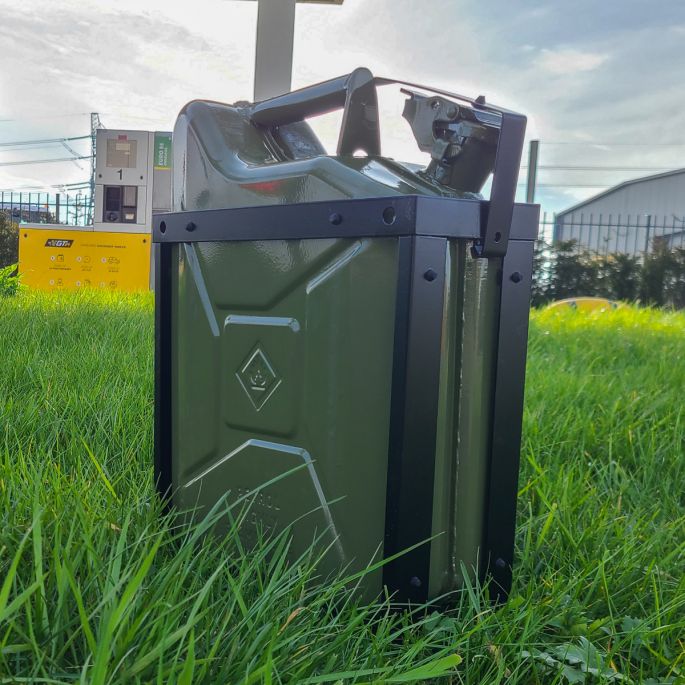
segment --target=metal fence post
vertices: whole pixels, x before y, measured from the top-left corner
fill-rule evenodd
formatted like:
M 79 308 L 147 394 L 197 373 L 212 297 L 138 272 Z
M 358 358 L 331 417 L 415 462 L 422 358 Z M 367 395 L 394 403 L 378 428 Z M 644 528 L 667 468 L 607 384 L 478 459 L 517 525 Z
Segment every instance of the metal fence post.
M 529 146 L 529 152 L 527 176 L 526 198 L 526 202 L 530 203 L 534 203 L 535 199 L 535 195 L 537 174 L 538 160 L 539 140 L 531 140 Z

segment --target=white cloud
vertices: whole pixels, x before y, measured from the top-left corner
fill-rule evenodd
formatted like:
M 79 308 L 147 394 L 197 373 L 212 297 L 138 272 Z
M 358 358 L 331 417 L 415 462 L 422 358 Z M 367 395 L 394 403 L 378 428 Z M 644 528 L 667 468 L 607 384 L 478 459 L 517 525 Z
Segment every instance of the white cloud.
M 593 71 L 606 62 L 609 58 L 609 54 L 578 50 L 571 48 L 563 48 L 558 50 L 542 49 L 536 60 L 536 66 L 545 70 L 552 74 L 565 75 Z

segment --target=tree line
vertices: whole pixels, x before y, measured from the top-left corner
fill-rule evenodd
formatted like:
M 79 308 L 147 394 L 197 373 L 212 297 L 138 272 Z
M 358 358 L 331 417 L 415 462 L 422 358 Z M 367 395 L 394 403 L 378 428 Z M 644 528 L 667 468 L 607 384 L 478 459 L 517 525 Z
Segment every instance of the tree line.
M 657 238 L 652 241 L 651 252 L 638 256 L 620 253 L 601 255 L 579 246 L 575 240 L 561 241 L 551 245 L 539 240 L 535 248 L 532 298 L 533 306 L 540 306 L 553 301 L 578 296 L 593 296 L 660 307 L 685 308 L 685 248 L 671 248 L 665 239 Z

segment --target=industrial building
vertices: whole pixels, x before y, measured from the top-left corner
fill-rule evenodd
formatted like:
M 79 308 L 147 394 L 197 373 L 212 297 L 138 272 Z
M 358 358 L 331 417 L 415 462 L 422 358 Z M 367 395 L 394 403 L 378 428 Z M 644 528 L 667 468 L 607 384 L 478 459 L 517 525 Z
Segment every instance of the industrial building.
M 576 240 L 579 246 L 602 254 L 623 253 L 636 256 L 652 250 L 656 240 L 662 240 L 670 247 L 685 247 L 685 168 L 623 182 L 556 215 L 554 229 L 554 242 Z

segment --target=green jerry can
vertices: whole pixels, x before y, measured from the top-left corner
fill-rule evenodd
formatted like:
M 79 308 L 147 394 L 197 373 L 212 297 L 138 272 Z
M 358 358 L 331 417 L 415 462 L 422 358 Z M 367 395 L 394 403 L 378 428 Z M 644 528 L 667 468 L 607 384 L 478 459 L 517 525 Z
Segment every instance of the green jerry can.
M 385 589 L 399 601 L 416 603 L 439 599 L 461 586 L 464 571 L 489 582 L 493 598 L 505 600 L 511 584 L 533 247 L 538 225 L 538 206 L 514 203 L 526 118 L 476 99 L 377 77 L 361 67 L 348 75 L 255 104 L 191 101 L 180 113 L 174 131 L 174 212 L 154 217 L 153 236 L 156 253 L 156 365 L 155 468 L 159 491 L 176 509 L 203 514 L 223 497 L 230 503 L 254 492 L 242 532 L 249 543 L 261 531 L 291 526 L 293 560 L 317 541 L 328 549 L 318 567 L 322 578 L 346 568 L 351 573 L 385 557 L 390 560 L 363 578 L 363 595 L 374 598 Z M 423 166 L 381 156 L 378 93 L 389 85 L 401 90 L 406 124 L 428 162 Z M 307 119 L 342 109 L 337 151 L 328 154 Z M 490 182 L 489 201 L 478 194 Z

